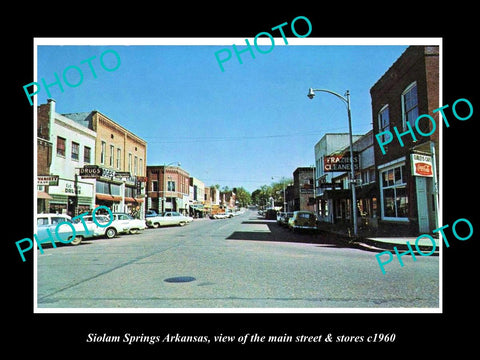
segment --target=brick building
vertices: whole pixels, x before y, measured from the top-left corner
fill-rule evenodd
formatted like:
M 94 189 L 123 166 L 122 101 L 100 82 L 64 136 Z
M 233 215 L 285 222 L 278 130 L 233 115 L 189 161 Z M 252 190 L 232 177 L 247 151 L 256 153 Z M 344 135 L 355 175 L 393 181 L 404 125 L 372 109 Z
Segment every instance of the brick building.
M 63 114 L 64 116 L 96 132 L 96 139 L 93 154 L 93 164 L 99 167 L 101 171 L 100 176 L 96 177 L 95 196 L 95 205 L 103 205 L 108 207 L 113 211 L 133 213 L 143 218 L 145 211 L 145 196 L 146 156 L 147 150 L 145 141 L 97 110 L 89 112 Z
M 314 198 L 314 179 L 315 167 L 298 167 L 293 173 L 293 207 L 290 211 L 304 210 L 309 211 L 314 211 L 314 207 L 315 203 Z
M 438 166 L 439 142 L 439 131 L 441 124 L 438 113 L 433 114 L 433 110 L 439 107 L 439 46 L 410 46 L 370 89 L 372 104 L 373 128 L 374 135 L 388 130 L 394 134 L 394 127 L 402 135 L 403 147 L 396 137 L 384 148 L 384 155 L 376 139 L 374 151 L 378 183 L 379 215 L 379 232 L 399 235 L 427 233 L 436 228 L 438 220 L 438 211 L 435 207 L 435 182 L 431 172 L 425 175 L 412 172 L 412 156 L 421 154 L 426 159 L 433 157 L 433 153 L 437 154 L 433 160 Z M 424 114 L 432 115 L 436 122 L 436 130 L 429 136 L 420 136 L 415 129 L 416 118 Z M 418 127 L 425 135 L 433 131 L 432 124 L 427 118 L 418 122 Z M 408 123 L 415 133 L 416 140 L 409 131 Z
M 167 211 L 177 211 L 184 214 L 188 214 L 189 204 L 189 192 L 190 174 L 180 167 L 176 166 L 154 165 L 149 165 L 147 168 L 147 182 L 146 187 L 147 201 L 147 205 L 146 209 L 152 209 L 158 212 Z M 163 201 L 165 196 L 165 202 Z
M 50 127 L 49 123 L 50 115 L 50 105 L 45 104 L 39 106 L 37 109 L 37 156 L 36 160 L 37 188 L 37 212 L 42 213 L 47 212 L 49 205 L 49 200 L 53 198 L 48 193 L 48 185 L 50 182 L 45 178 L 50 176 L 50 168 L 52 160 L 52 143 L 50 137 Z

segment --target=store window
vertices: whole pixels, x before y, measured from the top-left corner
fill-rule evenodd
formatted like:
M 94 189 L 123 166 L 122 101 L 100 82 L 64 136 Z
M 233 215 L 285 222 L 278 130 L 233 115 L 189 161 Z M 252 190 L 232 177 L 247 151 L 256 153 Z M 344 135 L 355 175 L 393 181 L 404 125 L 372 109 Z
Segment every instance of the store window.
M 78 161 L 79 159 L 80 145 L 78 143 L 74 142 L 72 142 L 71 157 L 72 160 Z
M 381 182 L 382 204 L 382 210 L 383 218 L 390 219 L 408 220 L 408 198 L 406 189 L 405 170 L 405 164 L 403 164 L 392 168 L 388 169 L 381 172 Z
M 87 163 L 91 163 L 91 148 L 86 146 L 84 148 L 84 162 Z
M 66 147 L 65 142 L 66 144 L 66 139 L 61 137 L 57 136 L 57 147 L 56 145 L 57 150 L 56 151 L 57 155 L 64 156 L 65 156 L 65 151 Z
M 378 123 L 379 133 L 388 132 L 390 132 L 390 126 L 389 109 L 388 105 L 385 105 L 380 111 L 378 115 Z M 388 133 L 386 134 L 381 135 L 381 141 L 385 143 L 387 142 L 386 135 L 387 137 Z
M 100 161 L 102 165 L 105 164 L 106 150 L 106 142 L 102 141 L 101 144 L 101 148 Z
M 403 127 L 405 131 L 407 129 L 406 125 L 407 121 L 414 129 L 416 119 L 419 115 L 418 110 L 418 105 L 417 88 L 416 81 L 408 86 L 402 94 L 402 103 Z

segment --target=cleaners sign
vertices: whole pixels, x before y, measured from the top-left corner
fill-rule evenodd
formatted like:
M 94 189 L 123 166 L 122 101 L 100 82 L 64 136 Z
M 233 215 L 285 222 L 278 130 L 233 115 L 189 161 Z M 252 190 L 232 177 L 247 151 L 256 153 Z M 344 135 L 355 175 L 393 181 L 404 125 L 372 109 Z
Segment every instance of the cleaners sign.
M 351 171 L 350 153 L 344 153 L 346 154 L 332 155 L 324 157 L 324 172 L 334 172 Z M 359 170 L 359 163 L 358 154 L 354 152 L 353 160 L 354 162 L 354 170 Z
M 431 156 L 418 154 L 411 154 L 412 173 L 414 176 L 433 177 L 433 173 L 432 158 Z

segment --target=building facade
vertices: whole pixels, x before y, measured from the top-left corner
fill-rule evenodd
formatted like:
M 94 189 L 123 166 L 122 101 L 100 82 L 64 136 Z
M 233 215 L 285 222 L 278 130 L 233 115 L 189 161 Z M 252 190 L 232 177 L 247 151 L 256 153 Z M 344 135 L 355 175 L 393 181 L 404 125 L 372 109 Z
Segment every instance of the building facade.
M 314 211 L 315 206 L 314 195 L 314 181 L 315 167 L 298 167 L 293 173 L 293 207 L 289 208 L 287 200 L 287 209 L 290 211 L 304 210 L 307 211 Z M 285 190 L 285 198 L 287 199 Z
M 315 154 L 315 187 L 316 191 L 315 198 L 315 207 L 319 221 L 331 223 L 335 223 L 335 217 L 338 216 L 338 211 L 342 211 L 345 215 L 349 217 L 351 212 L 351 202 L 344 202 L 345 210 L 334 210 L 335 199 L 346 197 L 347 193 L 341 194 L 350 188 L 344 189 L 341 183 L 335 183 L 333 179 L 345 173 L 345 170 L 338 167 L 338 170 L 329 163 L 329 159 L 338 154 L 342 153 L 345 148 L 349 147 L 349 133 L 327 133 L 318 141 L 314 148 Z M 359 139 L 362 135 L 353 135 L 352 138 L 354 142 Z
M 51 162 L 49 170 L 50 179 L 45 180 L 41 173 L 37 178 L 40 186 L 48 186 L 48 206 L 43 206 L 36 211 L 67 214 L 73 217 L 79 214 L 93 209 L 95 205 L 95 182 L 90 179 L 80 179 L 79 174 L 79 169 L 86 165 L 92 164 L 96 136 L 96 132 L 80 125 L 68 118 L 56 112 L 56 101 L 50 98 L 47 103 L 39 106 L 37 114 L 38 120 L 38 126 L 46 126 L 48 117 L 48 129 L 51 147 Z M 43 163 L 45 148 L 41 148 L 36 160 Z M 40 132 L 44 138 L 46 131 L 42 128 Z
M 132 214 L 139 218 L 143 218 L 145 211 L 146 154 L 146 142 L 97 110 L 89 112 L 62 114 L 84 127 L 93 130 L 96 134 L 95 145 L 92 151 L 92 165 L 99 169 L 95 179 L 95 206 L 101 205 L 106 206 L 115 212 L 124 212 Z M 87 168 L 85 167 L 81 177 L 86 178 L 91 177 Z
M 364 233 L 368 231 L 376 233 L 378 225 L 378 200 L 377 202 L 378 185 L 376 175 L 373 136 L 373 129 L 353 143 L 353 149 L 354 153 L 358 159 L 358 168 L 355 172 L 356 185 L 355 186 L 357 203 L 356 208 L 359 229 Z M 345 172 L 342 174 L 332 178 L 333 183 L 341 184 L 337 187 L 343 189 L 336 191 L 333 202 L 333 207 L 335 223 L 351 223 L 351 205 L 352 195 L 349 183 L 350 176 L 350 172 Z M 349 161 L 349 145 L 341 152 Z
M 379 187 L 378 191 L 379 207 L 379 233 L 411 234 L 428 233 L 437 227 L 438 215 L 434 199 L 437 193 L 438 175 L 434 180 L 432 168 L 435 164 L 438 170 L 439 132 L 441 124 L 438 114 L 433 114 L 433 110 L 439 107 L 439 46 L 410 46 L 377 82 L 370 89 L 372 102 L 373 132 L 377 134 L 388 131 L 394 134 L 395 127 L 401 135 L 402 147 L 396 136 L 384 149 L 384 154 L 376 142 L 374 149 L 375 161 Z M 427 120 L 418 122 L 418 127 L 424 134 L 431 133 L 431 136 L 413 136 L 408 130 L 408 126 L 414 129 L 417 118 L 423 114 L 428 114 L 435 119 L 437 126 L 434 132 L 431 123 Z M 415 158 L 423 157 L 429 172 L 419 173 L 414 171 Z
M 189 208 L 189 190 L 190 174 L 180 167 L 176 166 L 154 165 L 147 165 L 147 205 L 146 209 L 152 209 L 158 212 L 167 211 L 177 211 L 183 214 L 188 214 Z

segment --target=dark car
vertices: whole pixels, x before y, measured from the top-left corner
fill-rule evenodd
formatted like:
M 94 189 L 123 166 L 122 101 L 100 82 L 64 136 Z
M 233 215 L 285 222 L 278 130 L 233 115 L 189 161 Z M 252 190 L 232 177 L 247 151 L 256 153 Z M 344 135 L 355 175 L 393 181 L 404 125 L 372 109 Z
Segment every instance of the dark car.
M 295 211 L 292 216 L 288 221 L 288 226 L 292 231 L 301 230 L 310 230 L 314 231 L 317 230 L 317 217 L 313 212 L 309 211 Z
M 288 222 L 291 217 L 293 217 L 293 212 L 286 212 L 288 213 L 284 213 L 280 220 L 280 225 L 286 227 L 288 226 Z
M 265 219 L 268 220 L 276 220 L 277 218 L 277 211 L 273 209 L 268 209 L 265 213 Z

